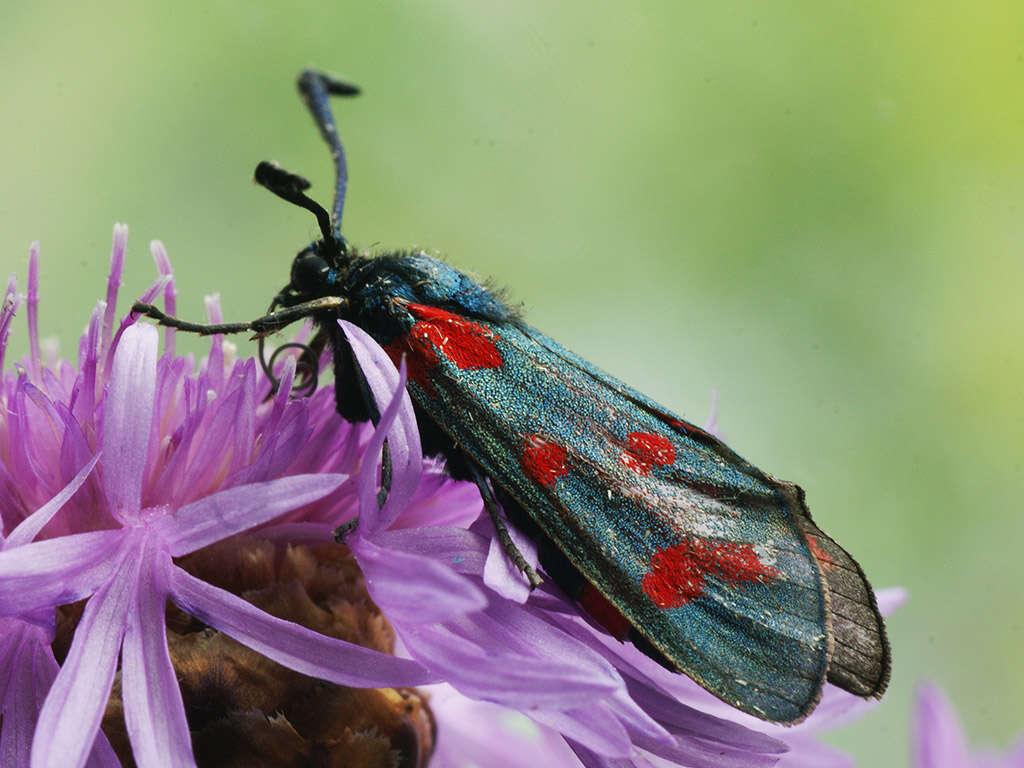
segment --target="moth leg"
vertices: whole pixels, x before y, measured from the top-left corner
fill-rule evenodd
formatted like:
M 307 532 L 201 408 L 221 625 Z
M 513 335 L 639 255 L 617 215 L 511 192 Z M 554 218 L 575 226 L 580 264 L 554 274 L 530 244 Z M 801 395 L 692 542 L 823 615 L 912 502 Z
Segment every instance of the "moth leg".
M 390 493 L 392 480 L 392 466 L 388 441 L 384 440 L 382 447 L 381 487 L 377 497 L 378 506 L 382 507 Z M 341 543 L 348 534 L 358 526 L 359 516 L 357 515 L 338 526 L 333 532 L 335 541 Z
M 281 329 L 295 321 L 322 311 L 344 309 L 348 302 L 343 297 L 327 296 L 275 311 L 249 322 L 235 323 L 209 324 L 191 323 L 166 314 L 154 305 L 137 301 L 132 307 L 132 312 L 156 320 L 158 324 L 201 335 L 214 335 L 242 333 L 248 331 L 261 336 Z
M 474 481 L 480 491 L 485 507 L 494 525 L 499 542 L 506 554 L 519 571 L 523 573 L 530 585 L 531 589 L 538 587 L 542 582 L 541 577 L 533 567 L 529 565 L 509 534 L 508 528 L 500 507 L 486 478 L 477 466 L 471 461 L 466 461 L 468 467 Z
M 333 532 L 333 536 L 336 543 L 344 543 L 345 538 L 358 526 L 359 520 L 359 516 L 357 515 L 339 525 Z
M 382 447 L 381 487 L 377 499 L 379 508 L 383 506 L 391 490 L 392 476 L 392 466 L 388 441 L 385 438 Z

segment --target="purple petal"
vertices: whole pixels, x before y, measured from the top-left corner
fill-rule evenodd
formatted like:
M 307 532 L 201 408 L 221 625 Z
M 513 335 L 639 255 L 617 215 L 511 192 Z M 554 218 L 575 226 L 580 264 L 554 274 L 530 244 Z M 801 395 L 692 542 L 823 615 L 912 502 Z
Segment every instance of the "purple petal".
M 624 725 L 634 741 L 642 738 L 648 745 L 671 745 L 676 742 L 675 729 L 670 729 L 656 719 L 636 702 L 631 697 L 628 691 L 624 688 L 616 693 L 606 702 L 601 702 L 600 706 L 604 707 Z
M 718 424 L 718 414 L 719 394 L 717 389 L 712 388 L 711 393 L 711 402 L 707 419 L 703 427 L 704 430 L 720 440 L 725 440 L 724 434 L 721 431 Z
M 106 307 L 103 320 L 100 350 L 108 350 L 112 335 L 113 323 L 115 316 L 118 290 L 121 284 L 121 280 L 125 260 L 126 242 L 128 229 L 126 225 L 118 223 L 114 225 L 112 247 L 106 299 Z
M 275 410 L 279 413 L 283 411 L 291 401 L 291 391 L 294 384 L 294 380 L 296 372 L 296 357 L 287 356 L 279 365 L 279 369 L 275 374 L 278 378 L 278 387 L 273 396 Z
M 916 768 L 968 768 L 970 761 L 965 738 L 956 714 L 948 700 L 938 686 L 926 682 L 918 687 L 916 707 L 912 722 L 912 743 L 913 763 Z
M 121 768 L 122 765 L 104 733 L 99 731 L 94 742 L 92 751 L 86 763 L 86 768 Z
M 231 464 L 227 477 L 231 477 L 240 470 L 250 465 L 251 457 L 249 453 L 250 447 L 256 444 L 256 409 L 259 404 L 255 395 L 257 386 L 256 363 L 252 358 L 236 362 L 232 370 L 228 388 L 238 392 L 239 397 L 234 412 L 234 421 L 230 439 L 237 448 L 231 452 Z
M 429 625 L 399 628 L 402 640 L 412 656 L 437 672 L 467 696 L 491 701 L 520 709 L 537 707 L 566 708 L 582 706 L 598 696 L 607 695 L 620 685 L 614 680 L 594 674 L 592 670 L 564 661 L 560 662 L 549 659 L 537 659 L 525 653 L 518 654 L 503 650 L 498 646 L 481 645 L 452 632 L 449 628 Z
M 0 619 L 0 705 L 3 702 L 8 690 L 10 673 L 19 647 L 22 628 L 24 624 L 20 619 L 12 618 Z
M 135 313 L 129 312 L 121 321 L 114 335 L 113 341 L 106 353 L 105 364 L 105 370 L 111 370 L 113 358 L 120 341 L 125 331 L 130 327 L 136 324 L 139 318 Z M 138 301 L 144 303 L 152 303 L 164 288 L 170 278 L 161 277 L 156 280 L 138 297 Z
M 36 716 L 60 669 L 48 645 L 37 648 L 34 669 L 36 676 L 36 691 L 35 696 L 38 703 Z M 86 764 L 86 768 L 121 768 L 121 763 L 104 733 L 100 729 L 97 733 L 93 746 Z M 35 727 L 35 717 L 32 725 Z
M 173 270 L 164 245 L 160 240 L 153 240 L 150 244 L 150 250 L 159 274 L 169 279 L 164 288 L 164 308 L 167 313 L 172 316 L 176 314 L 176 301 L 177 293 L 173 277 Z M 173 356 L 175 351 L 175 329 L 168 327 L 165 331 L 165 354 Z
M 622 681 L 618 673 L 608 661 L 585 644 L 556 626 L 541 612 L 530 606 L 522 607 L 510 601 L 494 599 L 485 615 L 472 616 L 475 631 L 487 639 L 489 645 L 507 644 L 510 649 L 530 653 L 540 661 L 548 660 L 560 662 L 569 659 L 575 668 L 586 671 L 591 676 L 615 682 L 617 690 L 622 688 Z
M 334 491 L 346 478 L 337 474 L 294 475 L 267 482 L 249 484 L 214 493 L 184 507 L 154 523 L 172 555 L 178 557 L 275 518 L 287 512 L 320 499 Z
M 102 302 L 92 311 L 85 335 L 81 336 L 79 351 L 79 365 L 80 371 L 76 385 L 78 389 L 72 407 L 75 418 L 84 426 L 95 427 L 96 419 L 96 394 L 100 327 L 101 321 L 100 314 Z
M 476 701 L 463 696 L 447 685 L 428 687 L 431 709 L 438 724 L 436 749 L 431 763 L 444 768 L 451 766 L 486 766 L 490 768 L 563 768 L 580 765 L 578 760 L 558 733 L 530 722 L 518 713 L 489 702 Z
M 766 726 L 768 730 L 789 741 L 788 735 L 798 731 L 816 732 L 838 727 L 865 714 L 879 704 L 878 700 L 861 698 L 830 684 L 825 684 L 822 697 L 815 709 L 812 716 L 792 727 Z
M 646 713 L 665 726 L 678 737 L 699 739 L 706 742 L 737 748 L 747 751 L 777 755 L 786 752 L 786 743 L 725 717 L 719 717 L 689 706 L 663 693 L 658 687 L 634 678 L 623 671 L 627 675 L 626 682 L 631 699 Z M 731 708 L 724 711 L 727 715 Z
M 877 590 L 876 594 L 879 610 L 884 616 L 888 616 L 900 609 L 909 597 L 908 591 L 901 587 L 890 587 Z
M 537 710 L 530 712 L 531 719 L 558 731 L 566 738 L 578 742 L 598 754 L 608 757 L 628 757 L 632 749 L 632 743 L 622 724 L 605 708 L 597 706 L 562 711 L 554 710 Z
M 171 571 L 171 597 L 183 610 L 269 658 L 301 673 L 353 687 L 389 687 L 412 686 L 437 682 L 439 677 L 415 661 L 395 657 L 317 633 L 292 622 L 273 617 L 240 598 L 197 579 L 176 567 Z
M 208 380 L 209 388 L 219 391 L 223 388 L 224 368 L 224 350 L 223 346 L 224 338 L 223 334 L 210 335 L 210 351 L 206 363 L 204 373 Z M 212 324 L 219 324 L 223 322 L 223 315 L 220 303 L 220 296 L 218 292 L 204 297 L 204 301 L 208 322 Z
M 703 747 L 709 744 L 715 749 L 736 748 L 743 754 L 762 753 L 776 756 L 786 750 L 785 742 L 759 732 L 772 726 L 744 714 L 713 697 L 685 676 L 669 672 L 631 645 L 619 643 L 603 632 L 597 631 L 579 616 L 549 609 L 542 611 L 549 619 L 612 663 L 625 680 L 631 699 L 646 713 L 671 731 L 677 738 L 677 749 L 686 749 L 688 743 L 696 741 L 698 752 L 703 753 Z M 534 592 L 547 603 L 552 599 L 542 588 Z M 772 729 L 779 737 L 784 737 L 784 729 Z
M 112 580 L 89 600 L 74 636 L 69 653 L 48 695 L 40 713 L 32 750 L 32 765 L 36 768 L 59 768 L 83 766 L 88 758 L 99 727 L 112 685 L 128 613 L 134 601 L 140 563 L 138 549 L 123 559 Z
M 694 739 L 680 739 L 671 747 L 649 745 L 640 739 L 638 745 L 656 757 L 651 759 L 653 765 L 687 766 L 691 768 L 769 768 L 780 764 L 780 756 L 776 754 L 754 753 Z M 668 763 L 662 763 L 657 758 L 665 759 Z
M 569 743 L 578 760 L 587 768 L 653 768 L 653 764 L 638 754 L 632 759 L 609 758 L 589 750 L 582 745 L 569 741 Z M 664 765 L 669 768 L 668 764 Z
M 374 538 L 374 543 L 381 547 L 406 553 L 425 556 L 449 566 L 454 571 L 465 574 L 482 575 L 488 550 L 488 540 L 478 534 L 461 528 L 442 526 L 431 526 L 417 529 L 393 529 L 382 532 Z
M 200 407 L 200 413 L 188 426 L 192 428 L 188 437 L 191 449 L 181 459 L 187 463 L 188 468 L 177 481 L 185 494 L 194 489 L 214 489 L 222 487 L 222 480 L 227 472 L 227 461 L 242 451 L 249 451 L 251 444 L 245 446 L 236 440 L 235 427 L 243 403 L 244 395 L 238 387 L 225 392 L 222 384 L 214 385 L 209 382 L 199 385 L 199 392 L 216 391 L 217 397 Z M 186 498 L 191 499 L 201 497 L 202 492 Z
M 1010 750 L 1006 758 L 1005 768 L 1024 768 L 1024 738 L 1020 738 L 1017 742 Z
M 30 246 L 27 285 L 27 293 L 26 304 L 30 351 L 29 362 L 30 374 L 33 381 L 39 381 L 41 366 L 41 358 L 39 341 L 38 322 L 39 287 L 39 262 L 40 244 L 36 240 Z
M 492 677 L 491 692 L 482 697 L 521 708 L 542 706 L 560 710 L 573 709 L 573 715 L 583 721 L 592 722 L 599 732 L 603 727 L 598 724 L 610 717 L 617 723 L 627 727 L 633 736 L 643 735 L 650 743 L 672 745 L 673 740 L 666 731 L 627 696 L 618 676 L 609 664 L 588 648 L 538 617 L 508 601 L 495 601 L 484 615 L 474 615 L 459 623 L 460 633 L 487 651 L 487 661 L 479 666 L 489 670 Z M 588 679 L 591 683 L 603 680 L 614 686 L 609 696 L 578 698 L 574 704 L 539 703 L 535 697 L 543 683 L 538 684 L 530 699 L 519 698 L 506 669 L 518 669 L 525 663 L 536 673 L 547 672 L 556 687 L 573 679 Z M 459 669 L 450 670 L 446 676 L 455 686 L 474 696 L 473 683 L 467 676 L 468 664 L 462 664 Z M 591 733 L 582 726 L 576 737 L 601 753 L 610 750 L 597 733 Z M 415 657 L 421 658 L 422 647 L 408 644 Z M 561 697 L 571 695 L 571 691 L 567 689 L 555 693 Z M 518 654 L 530 654 L 525 661 Z
M 135 605 L 129 617 L 122 653 L 122 688 L 125 720 L 135 762 L 141 766 L 194 765 L 190 735 L 181 694 L 168 649 L 165 621 L 167 592 L 165 582 L 166 572 L 171 564 L 170 556 L 150 546 L 145 553 L 147 566 L 140 574 Z
M 98 453 L 81 469 L 69 483 L 42 507 L 37 510 L 24 520 L 14 529 L 4 545 L 5 548 L 15 547 L 31 542 L 39 532 L 77 491 L 85 481 L 99 460 Z
M 40 645 L 23 631 L 15 631 L 10 633 L 7 657 L 4 661 L 5 671 L 9 673 L 2 703 L 2 732 L 0 736 L 0 766 L 19 766 L 26 765 L 35 727 L 38 711 L 46 690 L 38 692 L 35 684 L 33 665 L 34 647 Z M 38 701 L 35 695 L 40 692 Z
M 89 532 L 36 542 L 0 552 L 0 616 L 22 615 L 38 609 L 77 601 L 92 594 L 100 584 L 104 583 L 118 564 L 118 560 L 111 555 L 117 551 L 123 536 L 122 530 Z
M 394 425 L 386 429 L 391 458 L 392 480 L 390 492 L 383 508 L 377 512 L 376 503 L 363 495 L 361 507 L 361 532 L 368 537 L 385 528 L 405 507 L 416 491 L 422 466 L 422 452 L 412 404 L 404 385 L 405 380 L 404 365 L 401 375 L 397 372 L 391 360 L 374 340 L 360 328 L 345 321 L 339 321 L 371 392 L 378 403 L 389 402 L 388 412 L 395 404 L 393 399 L 398 398 L 398 410 Z M 376 433 L 366 454 L 375 457 L 380 449 Z M 380 424 L 384 425 L 384 413 Z
M 786 740 L 790 744 L 791 751 L 784 755 L 778 764 L 779 768 L 854 768 L 855 763 L 853 759 L 832 747 L 825 745 L 809 734 L 801 733 L 794 733 L 787 735 Z
M 482 498 L 475 483 L 452 480 L 445 472 L 442 464 L 438 465 L 437 460 L 425 459 L 423 463 L 423 472 L 415 495 L 411 502 L 389 526 L 390 530 L 401 528 L 418 528 L 441 525 L 468 528 L 480 515 L 483 509 Z
M 498 538 L 491 523 L 490 528 L 491 534 L 488 554 L 483 575 L 485 584 L 504 598 L 520 604 L 525 603 L 531 593 L 531 589 L 525 576 L 515 565 L 508 556 Z M 538 563 L 536 544 L 513 526 L 509 524 L 508 532 L 513 542 L 531 566 L 537 569 Z
M 16 277 L 12 274 L 9 278 L 0 309 L 0 370 L 2 370 L 12 322 L 20 302 L 20 298 L 16 291 Z
M 483 592 L 468 579 L 432 559 L 382 548 L 367 539 L 359 539 L 352 542 L 352 549 L 364 575 L 367 589 L 371 597 L 393 623 L 423 624 L 443 621 L 458 615 L 480 610 L 487 606 L 487 599 Z
M 104 459 L 102 476 L 105 493 L 113 511 L 120 517 L 135 515 L 140 510 L 142 489 L 154 412 L 158 334 L 154 326 L 138 323 L 125 330 L 115 352 L 108 391 L 105 400 L 102 442 Z

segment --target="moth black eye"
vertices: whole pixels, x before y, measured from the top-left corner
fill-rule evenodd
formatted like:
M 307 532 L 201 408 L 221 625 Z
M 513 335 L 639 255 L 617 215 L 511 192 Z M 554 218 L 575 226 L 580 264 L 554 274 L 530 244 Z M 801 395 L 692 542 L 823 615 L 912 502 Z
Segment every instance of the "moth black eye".
M 291 286 L 302 294 L 315 295 L 322 293 L 329 286 L 331 268 L 327 261 L 310 248 L 300 252 L 293 261 L 291 269 Z

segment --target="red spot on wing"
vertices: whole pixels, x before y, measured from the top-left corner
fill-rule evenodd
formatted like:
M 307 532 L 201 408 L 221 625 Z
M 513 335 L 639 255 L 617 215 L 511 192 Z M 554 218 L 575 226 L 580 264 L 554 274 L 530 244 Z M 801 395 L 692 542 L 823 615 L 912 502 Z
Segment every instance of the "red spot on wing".
M 641 582 L 643 590 L 659 608 L 679 607 L 699 597 L 703 593 L 707 577 L 714 577 L 735 587 L 745 583 L 767 583 L 779 575 L 775 569 L 761 562 L 751 545 L 722 541 L 712 541 L 694 537 L 684 539 L 678 544 L 657 552 L 652 556 L 650 569 Z
M 647 476 L 653 466 L 664 466 L 672 464 L 676 457 L 675 451 L 669 440 L 663 436 L 644 432 L 632 432 L 628 434 L 629 447 L 620 454 L 620 460 L 624 465 L 638 474 Z
M 521 464 L 525 474 L 540 485 L 551 486 L 558 478 L 567 474 L 567 453 L 565 447 L 557 444 L 540 435 L 525 435 L 521 460 Z
M 595 587 L 591 583 L 586 583 L 579 598 L 579 602 L 586 612 L 615 638 L 621 640 L 627 638 L 631 629 L 630 623 L 616 607 Z
M 404 356 L 406 361 L 409 381 L 417 384 L 428 393 L 434 393 L 433 385 L 430 380 L 430 376 L 438 361 L 436 353 L 432 346 L 414 343 L 409 334 L 395 338 L 383 348 L 397 367 Z
M 834 563 L 830 556 L 819 546 L 815 539 L 808 536 L 806 539 L 808 546 L 813 556 L 822 568 L 830 569 L 834 567 Z
M 502 358 L 493 340 L 495 336 L 489 328 L 481 324 L 467 320 L 455 314 L 431 306 L 411 304 L 407 308 L 418 319 L 409 334 L 412 339 L 422 344 L 428 344 L 462 370 L 496 368 L 502 366 Z
M 438 354 L 442 355 L 461 370 L 496 368 L 502 366 L 502 358 L 494 342 L 497 337 L 488 327 L 439 308 L 416 304 L 408 304 L 408 310 L 417 320 L 407 333 L 396 338 L 386 346 L 385 350 L 397 365 L 404 353 L 406 357 L 410 379 L 428 391 L 434 390 L 429 377 L 439 361 Z

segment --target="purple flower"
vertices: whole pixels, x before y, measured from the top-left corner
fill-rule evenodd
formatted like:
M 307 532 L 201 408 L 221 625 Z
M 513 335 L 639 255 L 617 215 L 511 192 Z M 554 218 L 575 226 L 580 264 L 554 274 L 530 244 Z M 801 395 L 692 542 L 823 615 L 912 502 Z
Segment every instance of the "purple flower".
M 1024 736 L 1005 755 L 984 751 L 970 752 L 960 723 L 954 709 L 939 687 L 931 683 L 924 683 L 918 688 L 916 707 L 912 724 L 913 764 L 915 768 L 1024 768 Z
M 2 745 L 24 763 L 31 702 L 41 699 L 56 666 L 46 646 L 53 635 L 53 608 L 86 599 L 70 650 L 38 710 L 31 756 L 32 766 L 82 766 L 89 758 L 107 765 L 114 758 L 102 740 L 93 748 L 119 660 L 124 712 L 135 761 L 140 765 L 190 764 L 193 758 L 188 727 L 166 640 L 165 605 L 168 597 L 186 612 L 274 660 L 306 674 L 346 685 L 369 687 L 420 684 L 438 679 L 418 664 L 322 635 L 267 614 L 235 595 L 193 577 L 173 560 L 304 507 L 336 491 L 349 473 L 337 471 L 363 440 L 360 432 L 331 419 L 334 427 L 311 422 L 317 404 L 288 400 L 288 386 L 271 403 L 262 404 L 261 382 L 252 359 L 225 366 L 222 347 L 216 341 L 205 370 L 195 377 L 190 360 L 166 355 L 158 360 L 156 328 L 124 320 L 114 332 L 114 303 L 123 263 L 126 229 L 117 227 L 107 301 L 96 308 L 81 345 L 77 372 L 69 364 L 45 365 L 40 356 L 35 312 L 38 301 L 38 247 L 32 248 L 27 301 L 31 353 L 22 368 L 4 375 L 1 394 L 5 407 L 0 437 L 3 530 L 7 533 L 0 556 L 0 610 L 5 681 Z M 5 342 L 18 301 L 10 282 L 0 317 L 0 341 Z M 143 295 L 148 301 L 171 284 L 165 276 Z
M 424 459 L 404 375 L 361 329 L 341 323 L 382 414 L 378 427 L 346 424 L 336 415 L 330 387 L 298 400 L 290 397 L 296 366 L 292 359 L 275 364 L 280 385 L 274 394 L 252 359 L 238 360 L 218 336 L 198 375 L 192 359 L 174 356 L 174 332 L 165 332 L 165 355 L 158 357 L 158 331 L 127 316 L 114 327 L 126 232 L 117 226 L 106 300 L 96 308 L 80 345 L 77 366 L 42 358 L 37 332 L 38 248 L 32 247 L 27 298 L 30 354 L 0 381 L 0 533 L 0 700 L 4 713 L 0 745 L 5 764 L 26 764 L 31 740 L 31 765 L 116 765 L 113 748 L 98 731 L 112 686 L 123 708 L 133 758 L 138 765 L 192 764 L 196 731 L 181 695 L 189 674 L 172 666 L 167 616 L 191 617 L 293 670 L 339 684 L 372 688 L 446 683 L 429 690 L 439 733 L 433 766 L 461 766 L 476 753 L 494 765 L 496 745 L 509 765 L 692 766 L 846 765 L 808 735 L 817 724 L 850 716 L 868 704 L 830 689 L 816 713 L 798 728 L 782 730 L 736 712 L 682 676 L 669 673 L 640 652 L 605 635 L 550 581 L 531 593 L 502 550 L 474 485 L 450 480 L 438 462 Z M 243 533 L 275 548 L 269 562 L 299 547 L 334 547 L 333 530 L 346 521 L 352 529 L 345 540 L 374 603 L 393 628 L 398 657 L 340 640 L 270 614 L 203 575 Z M 153 245 L 160 278 L 140 298 L 148 302 L 161 295 L 172 313 L 176 294 L 163 246 Z M 79 600 L 85 607 L 59 671 L 51 646 L 59 646 L 60 627 Z M 11 281 L 0 314 L 0 363 L 19 299 Z M 380 455 L 386 439 L 392 470 L 390 488 L 380 494 Z M 519 548 L 537 564 L 532 543 L 518 535 Z M 220 320 L 216 300 L 207 300 L 211 321 Z
M 517 765 L 516 756 L 528 756 L 527 764 L 543 768 L 574 765 L 671 766 L 776 765 L 791 768 L 845 768 L 854 764 L 851 758 L 815 740 L 815 733 L 844 724 L 866 712 L 877 703 L 863 700 L 828 684 L 816 712 L 797 726 L 788 727 L 769 724 L 737 711 L 709 694 L 686 677 L 669 673 L 629 646 L 606 640 L 608 648 L 618 647 L 620 672 L 627 663 L 636 665 L 632 674 L 625 672 L 632 696 L 644 709 L 668 727 L 677 738 L 673 745 L 653 745 L 621 761 L 610 761 L 573 743 L 576 759 L 567 744 L 558 739 L 559 729 L 517 720 L 515 712 L 464 698 L 448 686 L 430 686 L 434 716 L 438 724 L 437 765 L 446 768 L 462 768 L 473 764 L 476 755 L 484 755 L 498 742 L 506 745 L 503 751 L 511 756 L 507 765 Z M 888 615 L 906 599 L 903 589 L 887 589 L 878 593 L 880 609 Z M 722 726 L 728 722 L 749 728 L 744 739 L 742 730 Z M 647 674 L 647 684 L 640 681 Z

